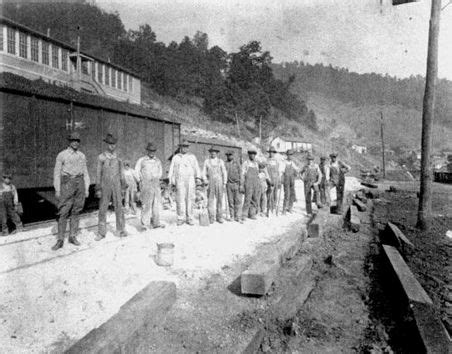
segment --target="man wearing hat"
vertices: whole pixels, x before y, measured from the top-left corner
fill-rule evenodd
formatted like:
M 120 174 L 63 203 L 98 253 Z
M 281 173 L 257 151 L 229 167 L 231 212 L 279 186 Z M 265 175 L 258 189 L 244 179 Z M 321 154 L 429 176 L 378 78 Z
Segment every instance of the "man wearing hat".
M 247 217 L 254 220 L 257 219 L 256 215 L 258 211 L 259 201 L 261 186 L 259 176 L 259 168 L 258 163 L 255 159 L 258 152 L 253 148 L 248 150 L 248 160 L 245 161 L 242 166 L 242 170 L 241 179 L 243 184 L 240 189 L 240 192 L 245 194 L 244 199 L 242 211 L 242 221 Z
M 318 186 L 322 178 L 322 174 L 320 169 L 318 165 L 314 161 L 314 157 L 310 153 L 307 157 L 308 162 L 306 166 L 304 166 L 301 172 L 301 177 L 304 182 L 304 190 L 306 207 L 306 211 L 308 215 L 312 215 L 312 190 L 314 190 L 314 195 L 316 199 L 316 204 L 319 209 L 323 207 L 320 201 L 319 190 Z
M 241 220 L 240 210 L 241 204 L 240 190 L 241 180 L 241 167 L 240 162 L 234 159 L 234 151 L 226 151 L 227 160 L 225 166 L 227 173 L 227 182 L 226 187 L 229 209 L 229 216 L 239 223 Z
M 319 185 L 320 201 L 323 205 L 330 206 L 330 185 L 329 187 L 330 170 L 329 165 L 325 156 L 321 156 L 320 159 L 320 163 L 319 167 L 322 175 L 321 181 Z
M 202 178 L 197 159 L 193 154 L 188 152 L 189 145 L 188 141 L 184 140 L 179 145 L 179 152 L 172 157 L 169 173 L 169 179 L 171 184 L 176 186 L 176 199 L 178 219 L 177 225 L 181 225 L 186 222 L 190 225 L 194 225 L 194 221 L 193 208 L 195 200 L 195 195 L 196 179 Z
M 293 154 L 293 150 L 289 149 L 286 153 L 286 160 L 284 166 L 284 170 L 282 180 L 283 180 L 284 190 L 283 213 L 284 214 L 287 212 L 292 212 L 293 204 L 295 200 L 295 179 L 299 171 L 298 167 L 292 159 Z
M 23 230 L 23 226 L 17 211 L 17 207 L 19 203 L 18 195 L 16 187 L 12 183 L 12 174 L 7 172 L 3 173 L 3 181 L 0 185 L 0 220 L 2 231 L 2 236 L 8 236 L 8 227 L 7 222 L 9 217 L 12 222 L 13 222 L 16 228 L 11 234 L 19 232 Z
M 330 156 L 331 161 L 330 164 L 330 176 L 331 186 L 336 188 L 336 213 L 342 213 L 342 208 L 344 191 L 345 183 L 345 173 L 350 172 L 350 166 L 341 161 L 337 161 L 337 153 L 331 153 Z
M 58 201 L 58 230 L 57 241 L 51 250 L 57 250 L 63 247 L 68 217 L 70 220 L 70 233 L 67 241 L 77 246 L 80 244 L 76 237 L 78 232 L 79 222 L 79 214 L 84 206 L 85 199 L 89 194 L 90 179 L 87 168 L 87 163 L 85 155 L 79 151 L 80 141 L 80 136 L 78 132 L 73 132 L 68 136 L 69 146 L 57 155 L 54 171 L 54 183 L 55 195 Z
M 267 162 L 267 169 L 271 182 L 273 186 L 270 186 L 267 190 L 267 217 L 270 212 L 275 212 L 277 205 L 277 192 L 281 187 L 281 180 L 280 165 L 278 161 L 275 156 L 277 152 L 275 148 L 271 146 L 268 151 L 269 155 Z
M 159 214 L 161 202 L 161 193 L 160 180 L 163 173 L 161 160 L 155 156 L 156 148 L 152 143 L 148 143 L 146 147 L 147 155 L 138 159 L 135 168 L 135 170 L 140 182 L 141 198 L 143 205 L 141 217 L 141 222 L 144 230 L 147 225 L 150 225 L 154 228 L 162 228 L 165 226 L 160 223 L 160 219 Z
M 96 180 L 96 195 L 100 197 L 99 208 L 99 215 L 98 234 L 94 240 L 99 241 L 106 237 L 106 214 L 111 200 L 113 200 L 113 206 L 115 210 L 116 220 L 116 228 L 121 238 L 127 236 L 125 229 L 125 219 L 122 204 L 122 195 L 121 190 L 126 188 L 126 185 L 122 160 L 117 156 L 116 149 L 117 140 L 112 134 L 108 134 L 104 140 L 107 145 L 107 150 L 100 154 L 98 158 Z
M 219 152 L 218 148 L 211 146 L 209 150 L 210 156 L 209 158 L 205 160 L 203 167 L 203 171 L 202 175 L 205 181 L 208 181 L 208 188 L 207 192 L 208 202 L 208 210 L 210 223 L 214 223 L 215 219 L 220 223 L 223 223 L 223 197 L 227 179 L 227 172 L 223 160 L 219 159 L 217 155 Z

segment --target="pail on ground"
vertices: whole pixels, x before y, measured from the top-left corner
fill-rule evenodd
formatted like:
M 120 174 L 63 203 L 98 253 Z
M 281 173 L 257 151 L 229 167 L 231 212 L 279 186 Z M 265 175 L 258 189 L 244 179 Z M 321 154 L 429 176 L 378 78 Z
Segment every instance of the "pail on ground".
M 174 248 L 176 246 L 172 243 L 158 243 L 157 246 L 157 250 L 156 263 L 160 266 L 169 266 L 173 265 L 174 257 Z

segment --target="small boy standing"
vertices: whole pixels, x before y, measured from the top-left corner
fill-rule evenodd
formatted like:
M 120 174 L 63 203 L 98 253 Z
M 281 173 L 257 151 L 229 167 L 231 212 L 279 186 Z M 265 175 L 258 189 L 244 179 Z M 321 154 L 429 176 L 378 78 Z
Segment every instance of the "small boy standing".
M 260 182 L 261 188 L 260 192 L 258 212 L 259 212 L 260 216 L 265 216 L 267 212 L 267 192 L 268 188 L 271 184 L 270 176 L 269 175 L 265 164 L 263 163 L 259 163 L 259 174 L 258 174 Z
M 125 210 L 127 213 L 131 211 L 135 215 L 137 211 L 136 206 L 136 198 L 138 178 L 134 169 L 131 168 L 129 161 L 124 161 L 124 176 L 127 188 L 125 191 L 124 202 L 125 206 Z
M 2 236 L 8 236 L 8 229 L 7 222 L 9 217 L 14 224 L 16 228 L 11 234 L 22 231 L 23 230 L 23 226 L 19 216 L 17 212 L 17 207 L 19 203 L 17 189 L 12 183 L 12 175 L 8 173 L 3 173 L 3 181 L 0 187 L 0 218 L 2 229 Z

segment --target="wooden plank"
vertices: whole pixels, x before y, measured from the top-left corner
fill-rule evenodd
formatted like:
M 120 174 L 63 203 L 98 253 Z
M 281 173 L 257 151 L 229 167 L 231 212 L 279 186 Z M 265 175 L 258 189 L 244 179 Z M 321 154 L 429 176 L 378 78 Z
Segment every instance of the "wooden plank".
M 426 303 L 431 305 L 432 301 L 409 268 L 396 248 L 388 245 L 383 245 L 384 251 L 401 285 L 406 296 L 410 302 Z
M 401 248 L 403 252 L 404 251 L 408 249 L 410 250 L 414 250 L 415 246 L 413 244 L 403 233 L 397 226 L 390 222 L 388 222 L 385 231 L 389 237 L 390 239 L 394 240 L 394 245 L 395 243 L 398 248 Z
M 354 232 L 358 232 L 360 229 L 360 219 L 358 215 L 358 211 L 356 207 L 357 206 L 351 205 L 353 206 L 350 206 L 348 215 L 349 217 L 349 221 L 350 229 Z
M 369 188 L 377 189 L 378 187 L 377 185 L 367 182 L 361 182 L 361 185 L 365 186 Z
M 134 352 L 134 348 L 138 347 L 140 343 L 140 337 L 143 338 L 147 335 L 147 328 L 151 328 L 154 325 L 158 325 L 176 300 L 176 287 L 174 283 L 170 282 L 159 281 L 150 283 L 121 307 L 118 312 L 107 321 L 99 327 L 94 329 L 73 345 L 65 352 L 70 354 L 89 353 L 127 353 Z
M 284 263 L 295 255 L 301 247 L 303 242 L 306 238 L 306 230 L 302 229 L 301 233 L 292 233 L 285 235 L 274 245 L 268 245 L 261 253 L 256 261 L 245 271 L 241 275 L 241 290 L 242 294 L 265 295 L 274 281 L 281 266 Z
M 359 199 L 355 198 L 353 199 L 353 203 L 357 208 L 360 212 L 364 212 L 368 209 L 367 208 Z

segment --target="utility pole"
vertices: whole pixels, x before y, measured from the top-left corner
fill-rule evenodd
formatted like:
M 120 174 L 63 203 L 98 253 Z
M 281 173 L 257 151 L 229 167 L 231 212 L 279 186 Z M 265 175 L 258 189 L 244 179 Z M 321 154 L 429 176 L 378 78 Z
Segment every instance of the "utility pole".
M 431 164 L 432 126 L 434 116 L 435 98 L 435 88 L 437 79 L 438 63 L 438 47 L 439 29 L 441 6 L 441 0 L 432 0 L 429 31 L 426 82 L 423 103 L 422 126 L 422 140 L 421 167 L 420 194 L 418 208 L 418 214 L 417 227 L 423 230 L 428 229 L 431 218 L 432 177 Z
M 260 116 L 259 127 L 259 144 L 262 144 L 262 116 Z
M 385 161 L 385 151 L 384 132 L 384 128 L 383 113 L 381 110 L 380 115 L 381 115 L 380 120 L 380 131 L 381 135 L 382 153 L 382 168 L 383 178 L 387 177 L 386 176 Z

